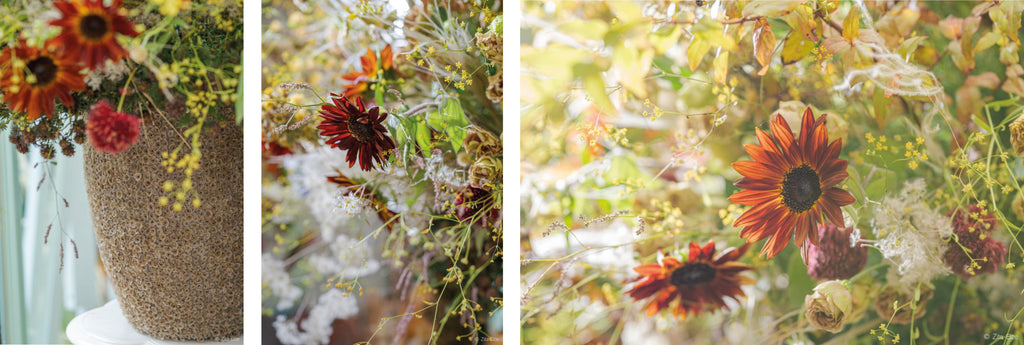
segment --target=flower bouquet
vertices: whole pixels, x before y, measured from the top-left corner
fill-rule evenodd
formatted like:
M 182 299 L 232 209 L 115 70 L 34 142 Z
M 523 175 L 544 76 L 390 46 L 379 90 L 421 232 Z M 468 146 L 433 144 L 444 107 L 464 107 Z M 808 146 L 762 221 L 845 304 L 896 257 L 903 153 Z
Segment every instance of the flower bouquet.
M 525 3 L 522 23 L 523 105 L 522 163 L 523 237 L 522 336 L 525 343 L 666 343 L 770 344 L 1019 343 L 1024 332 L 1021 273 L 1024 211 L 1020 177 L 1024 171 L 1024 84 L 1020 45 L 1022 8 L 1019 2 L 706 1 L 664 2 Z
M 284 344 L 368 343 L 384 342 L 441 344 L 499 342 L 502 280 L 501 164 L 502 22 L 500 2 L 358 2 L 328 0 L 307 2 L 271 1 L 264 4 L 263 181 L 263 307 L 265 325 Z
M 222 0 L 196 1 L 13 0 L 0 2 L 0 94 L 0 126 L 20 153 L 34 152 L 47 161 L 59 154 L 72 157 L 81 147 L 84 153 L 87 188 L 101 256 L 126 318 L 140 332 L 167 340 L 209 340 L 231 338 L 241 335 L 241 145 L 240 112 L 241 32 L 241 1 Z

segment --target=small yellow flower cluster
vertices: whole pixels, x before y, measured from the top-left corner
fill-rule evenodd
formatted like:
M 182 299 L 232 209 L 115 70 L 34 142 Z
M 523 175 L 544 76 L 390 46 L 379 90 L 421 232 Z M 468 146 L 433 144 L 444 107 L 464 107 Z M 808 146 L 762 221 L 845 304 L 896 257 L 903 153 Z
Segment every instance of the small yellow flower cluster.
M 664 115 L 664 111 L 659 107 L 651 102 L 649 98 L 644 100 L 644 104 L 643 109 L 642 116 L 653 122 L 659 119 Z
M 627 178 L 625 179 L 613 179 L 611 182 L 611 186 L 621 186 L 623 187 L 619 193 L 619 197 L 622 198 L 632 195 L 639 189 L 643 188 L 645 183 L 642 179 L 638 178 Z
M 878 328 L 878 330 L 874 329 L 870 330 L 870 334 L 876 336 L 879 342 L 883 344 L 891 343 L 892 344 L 899 344 L 901 340 L 900 334 L 894 331 L 891 331 L 886 323 L 881 323 Z
M 651 202 L 651 210 L 645 209 L 640 211 L 638 217 L 643 219 L 652 220 L 649 228 L 658 233 L 678 234 L 682 232 L 685 224 L 683 217 L 683 213 L 681 209 L 675 206 L 669 201 L 665 201 L 654 199 Z
M 355 17 L 362 16 L 373 16 L 381 14 L 384 12 L 384 7 L 386 3 L 382 2 L 367 0 L 360 0 L 356 6 L 356 10 L 351 13 L 349 20 L 355 19 Z
M 740 206 L 734 203 L 729 203 L 726 209 L 719 209 L 718 215 L 721 220 L 723 226 L 731 226 L 739 216 L 743 214 L 748 208 Z
M 178 150 L 170 152 L 162 152 L 162 166 L 166 167 L 169 174 L 177 170 L 184 170 L 185 177 L 181 182 L 165 181 L 162 186 L 163 191 L 168 194 L 159 198 L 158 201 L 161 206 L 166 206 L 171 205 L 172 209 L 176 211 L 182 211 L 186 199 L 191 199 L 191 205 L 195 208 L 201 207 L 201 199 L 195 191 L 193 185 L 192 176 L 199 167 L 199 160 L 200 156 L 193 153 L 189 153 L 182 155 L 179 159 Z
M 905 145 L 906 150 L 904 156 L 909 160 L 908 167 L 912 170 L 916 170 L 921 162 L 928 160 L 927 152 L 926 154 L 920 150 L 921 146 L 924 142 L 924 138 L 918 136 L 915 140 L 911 141 L 907 141 Z
M 465 87 L 472 86 L 473 82 L 471 78 L 472 74 L 466 70 L 461 62 L 456 62 L 455 66 L 449 65 L 444 66 L 445 72 L 444 83 L 454 86 L 457 90 L 465 90 Z
M 819 46 L 812 48 L 811 52 L 812 60 L 813 61 L 818 64 L 821 68 L 826 70 L 826 74 L 831 71 L 827 70 L 831 67 L 830 63 L 834 55 L 828 51 L 828 49 L 823 46 Z
M 184 10 L 186 11 L 190 9 L 191 2 L 188 0 L 151 0 L 151 2 L 159 7 L 159 12 L 164 15 L 169 17 L 173 17 L 177 16 L 180 12 Z
M 707 172 L 707 167 L 703 165 L 687 170 L 684 174 L 684 182 L 701 182 L 701 176 Z
M 345 290 L 342 294 L 344 297 L 348 297 L 355 292 L 359 296 L 363 296 L 364 292 L 362 287 L 358 280 L 358 278 L 349 282 L 344 282 L 340 280 L 336 283 L 333 278 L 329 278 L 324 288 L 328 289 L 335 288 Z
M 158 82 L 158 86 L 162 89 L 167 89 L 175 86 L 179 83 L 180 65 L 177 61 L 165 64 L 161 64 L 155 72 L 155 76 Z
M 716 84 L 712 87 L 712 92 L 716 97 L 719 104 L 734 104 L 739 101 L 739 97 L 733 92 L 739 81 L 734 77 L 730 79 L 728 87 L 724 86 L 720 86 Z
M 866 133 L 865 136 L 867 143 L 865 150 L 865 155 L 870 156 L 875 156 L 883 152 L 896 152 L 896 148 L 890 145 L 886 136 L 882 135 L 876 138 L 875 136 L 870 133 Z

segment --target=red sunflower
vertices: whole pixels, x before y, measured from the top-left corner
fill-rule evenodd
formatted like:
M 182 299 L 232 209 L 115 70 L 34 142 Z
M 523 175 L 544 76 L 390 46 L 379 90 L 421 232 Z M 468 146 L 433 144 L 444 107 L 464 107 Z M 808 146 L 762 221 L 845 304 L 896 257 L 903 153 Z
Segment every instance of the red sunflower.
M 331 94 L 333 104 L 324 104 L 320 110 L 320 116 L 324 119 L 318 127 L 321 131 L 320 135 L 330 138 L 325 142 L 333 147 L 348 150 L 346 160 L 352 168 L 358 159 L 361 170 L 368 171 L 372 169 L 375 163 L 383 164 L 395 148 L 395 144 L 382 123 L 387 117 L 387 113 L 380 112 L 380 108 L 374 107 L 367 111 L 361 99 L 356 97 L 356 104 L 352 104 L 348 99 L 336 94 Z
M 732 164 L 733 168 L 744 176 L 735 182 L 736 187 L 744 189 L 730 196 L 729 200 L 741 205 L 753 206 L 734 221 L 734 227 L 742 227 L 740 235 L 751 243 L 770 237 L 760 252 L 770 258 L 776 255 L 789 243 L 791 236 L 795 232 L 797 246 L 802 245 L 809 234 L 811 243 L 818 245 L 817 225 L 823 222 L 825 217 L 838 227 L 845 228 L 841 207 L 852 204 L 855 200 L 850 193 L 836 186 L 848 177 L 846 160 L 838 158 L 842 145 L 842 140 L 838 139 L 829 143 L 824 114 L 816 120 L 808 107 L 803 116 L 799 140 L 795 139 L 790 127 L 782 116 L 777 116 L 771 124 L 771 136 L 765 131 L 757 129 L 756 134 L 760 145 L 748 144 L 744 147 L 754 161 L 738 161 Z
M 752 268 L 746 264 L 737 261 L 747 250 L 749 243 L 739 248 L 730 248 L 715 257 L 714 241 L 710 241 L 701 248 L 696 242 L 690 242 L 687 261 L 683 262 L 671 257 L 664 258 L 661 264 L 650 264 L 638 266 L 633 269 L 642 276 L 633 288 L 626 293 L 635 299 L 644 299 L 654 296 L 647 306 L 647 316 L 651 316 L 664 309 L 671 308 L 673 315 L 684 319 L 689 314 L 698 314 L 705 311 L 712 312 L 725 306 L 724 297 L 735 299 L 745 295 L 739 286 L 746 284 L 753 284 L 753 280 L 739 274 Z
M 117 61 L 128 55 L 127 51 L 117 42 L 116 34 L 120 34 L 133 37 L 139 34 L 121 12 L 122 0 L 113 0 L 111 6 L 103 7 L 103 0 L 72 0 L 70 1 L 59 1 L 53 4 L 62 12 L 62 18 L 49 23 L 63 29 L 60 35 L 56 37 L 55 41 L 65 46 L 66 50 L 79 53 L 81 61 L 86 67 L 93 68 L 100 67 L 108 59 Z
M 362 67 L 362 71 L 352 72 L 343 76 L 343 78 L 354 83 L 342 86 L 346 89 L 344 97 L 351 97 L 359 95 L 368 90 L 369 86 L 373 79 L 378 78 L 378 74 L 392 70 L 393 64 L 393 54 L 391 46 L 387 45 L 384 49 L 380 51 L 380 66 L 378 66 L 378 59 L 376 54 L 368 47 L 366 55 L 360 58 Z
M 16 113 L 25 113 L 29 120 L 34 120 L 45 114 L 51 117 L 55 115 L 55 100 L 59 98 L 66 107 L 73 107 L 75 103 L 70 92 L 85 90 L 84 77 L 74 56 L 65 49 L 59 49 L 48 43 L 43 49 L 27 45 L 24 41 L 20 41 L 16 47 L 5 47 L 0 55 L 0 89 L 4 95 L 4 100 L 10 110 Z

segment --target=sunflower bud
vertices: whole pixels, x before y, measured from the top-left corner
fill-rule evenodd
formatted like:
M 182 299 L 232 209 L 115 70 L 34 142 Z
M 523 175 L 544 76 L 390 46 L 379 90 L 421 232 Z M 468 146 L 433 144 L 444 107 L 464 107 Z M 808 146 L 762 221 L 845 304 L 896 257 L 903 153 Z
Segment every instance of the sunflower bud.
M 846 317 L 852 313 L 852 298 L 848 289 L 839 281 L 832 280 L 820 284 L 814 288 L 814 293 L 805 297 L 805 315 L 809 321 L 814 327 L 828 331 L 832 333 L 837 333 L 842 330 Z
M 476 161 L 469 169 L 469 182 L 471 186 L 484 189 L 491 189 L 491 186 L 501 182 L 502 172 L 502 165 L 501 160 L 491 156 L 483 156 Z

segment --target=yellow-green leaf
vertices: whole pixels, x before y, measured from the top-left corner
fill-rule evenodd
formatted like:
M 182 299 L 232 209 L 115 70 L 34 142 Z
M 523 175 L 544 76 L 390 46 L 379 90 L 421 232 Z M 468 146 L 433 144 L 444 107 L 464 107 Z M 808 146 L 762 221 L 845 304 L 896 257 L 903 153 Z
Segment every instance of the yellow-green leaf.
M 859 36 L 860 18 L 859 7 L 853 6 L 845 18 L 842 26 L 843 30 L 842 35 L 848 42 L 852 43 Z
M 573 67 L 573 71 L 576 76 L 582 80 L 584 89 L 596 105 L 605 112 L 611 114 L 617 113 L 609 97 L 606 89 L 604 80 L 601 74 L 603 70 L 592 64 L 578 64 Z
M 621 76 L 623 86 L 639 98 L 646 98 L 648 93 L 646 89 L 645 80 L 652 65 L 654 53 L 651 49 L 621 48 L 623 49 L 615 49 L 613 53 L 613 65 L 618 71 Z
M 707 53 L 711 46 L 709 42 L 698 36 L 695 36 L 691 42 L 687 50 L 688 63 L 691 71 L 696 71 L 702 59 Z
M 727 81 L 729 52 L 723 50 L 713 61 L 713 75 L 715 82 L 721 85 L 725 85 Z
M 790 34 L 784 42 L 781 54 L 783 64 L 790 64 L 800 60 L 809 55 L 815 45 L 814 43 L 804 38 L 804 35 L 795 32 Z
M 776 37 L 772 31 L 770 25 L 767 20 L 762 18 L 757 21 L 753 33 L 753 43 L 754 53 L 757 60 L 763 67 L 758 73 L 758 75 L 764 75 L 766 72 L 770 64 L 772 55 L 777 41 Z
M 985 50 L 991 47 L 999 41 L 1003 36 L 1001 33 L 994 31 L 990 31 L 980 37 L 975 45 L 974 52 L 980 52 Z
M 586 40 L 597 40 L 603 38 L 609 29 L 608 25 L 606 22 L 599 20 L 583 20 L 577 19 L 561 25 L 559 26 L 558 31 L 572 36 L 578 38 Z

